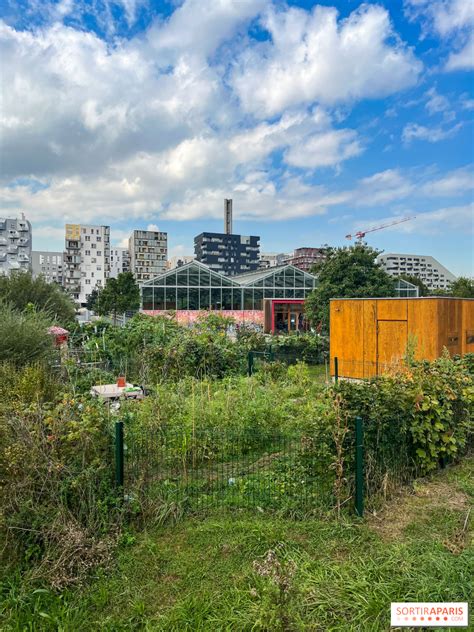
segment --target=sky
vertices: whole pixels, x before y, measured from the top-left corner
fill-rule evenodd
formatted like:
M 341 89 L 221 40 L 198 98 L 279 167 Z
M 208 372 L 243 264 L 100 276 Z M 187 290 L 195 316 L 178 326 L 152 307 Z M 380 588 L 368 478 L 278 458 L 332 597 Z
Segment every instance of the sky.
M 23 212 L 33 225 L 33 249 L 63 250 L 65 223 L 110 224 L 112 243 L 123 246 L 132 228 L 168 231 L 169 255 L 193 254 L 193 237 L 203 231 L 223 232 L 224 197 L 233 199 L 235 233 L 259 235 L 263 252 L 290 252 L 299 246 L 348 245 L 347 234 L 409 216 L 416 218 L 366 236 L 368 244 L 383 251 L 432 255 L 457 275 L 473 275 L 474 179 L 474 2 L 463 0 L 388 0 L 384 2 L 281 0 L 2 0 L 0 7 L 1 135 L 0 214 L 13 217 Z

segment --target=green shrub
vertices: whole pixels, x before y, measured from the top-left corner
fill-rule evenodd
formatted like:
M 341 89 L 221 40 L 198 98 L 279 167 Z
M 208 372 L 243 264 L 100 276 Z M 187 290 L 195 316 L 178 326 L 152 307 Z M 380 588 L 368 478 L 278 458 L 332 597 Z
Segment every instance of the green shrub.
M 16 366 L 23 366 L 30 363 L 52 361 L 54 348 L 52 336 L 47 331 L 52 322 L 44 313 L 31 310 L 19 312 L 10 305 L 0 301 L 0 362 L 8 362 Z
M 109 560 L 119 523 L 113 484 L 113 465 L 111 461 L 111 439 L 107 408 L 97 402 L 65 395 L 55 403 L 35 402 L 18 404 L 0 414 L 0 531 L 7 544 L 4 550 L 8 562 L 15 558 L 28 567 L 31 578 L 42 578 L 58 588 L 85 578 L 92 568 Z
M 71 298 L 59 285 L 47 282 L 43 276 L 33 277 L 30 272 L 15 272 L 7 276 L 0 276 L 0 296 L 3 301 L 10 303 L 18 312 L 23 312 L 31 306 L 34 310 L 46 313 L 51 319 L 68 328 L 75 323 L 75 306 Z

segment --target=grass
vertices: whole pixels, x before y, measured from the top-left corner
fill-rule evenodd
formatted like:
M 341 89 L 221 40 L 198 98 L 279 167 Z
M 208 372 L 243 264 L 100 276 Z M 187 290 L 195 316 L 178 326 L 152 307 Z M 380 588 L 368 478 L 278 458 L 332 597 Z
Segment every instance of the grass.
M 413 490 L 388 503 L 379 514 L 368 516 L 366 520 L 317 520 L 295 521 L 264 514 L 239 513 L 214 515 L 202 520 L 187 519 L 176 525 L 162 527 L 138 534 L 125 534 L 113 569 L 94 578 L 88 586 L 55 594 L 15 576 L 4 580 L 0 624 L 2 630 L 123 631 L 127 630 L 162 631 L 270 631 L 274 630 L 368 632 L 389 631 L 390 601 L 470 601 L 474 571 L 474 554 L 467 515 L 473 503 L 474 485 L 474 458 L 468 458 L 460 465 L 447 469 L 429 481 L 418 481 Z M 279 567 L 271 566 L 264 558 L 269 550 L 274 551 Z

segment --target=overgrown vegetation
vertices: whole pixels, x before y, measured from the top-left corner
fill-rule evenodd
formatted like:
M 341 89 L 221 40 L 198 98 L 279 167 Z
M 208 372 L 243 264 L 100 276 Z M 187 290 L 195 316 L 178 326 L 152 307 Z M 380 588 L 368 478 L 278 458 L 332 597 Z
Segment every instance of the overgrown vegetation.
M 0 361 L 8 361 L 16 366 L 23 366 L 33 362 L 48 362 L 52 360 L 53 350 L 52 336 L 48 334 L 48 327 L 52 324 L 47 315 L 41 312 L 37 313 L 34 308 L 20 312 L 13 308 L 11 304 L 7 304 L 0 301 Z
M 75 305 L 67 293 L 57 284 L 49 283 L 41 276 L 34 278 L 31 273 L 21 271 L 6 275 L 0 275 L 0 302 L 10 304 L 12 308 L 21 313 L 28 311 L 42 312 L 52 321 L 67 328 L 74 325 L 75 317 Z
M 248 475 L 241 461 L 230 495 L 221 497 L 219 502 L 238 507 L 251 497 L 252 505 L 266 511 L 277 508 L 323 514 L 349 509 L 353 486 L 353 417 L 360 414 L 365 419 L 368 500 L 375 503 L 417 476 L 431 472 L 441 463 L 455 462 L 471 446 L 474 390 L 470 358 L 452 359 L 445 357 L 433 363 L 418 363 L 397 374 L 358 384 L 346 382 L 332 388 L 312 380 L 304 364 L 260 370 L 251 379 L 234 374 L 220 380 L 188 378 L 157 384 L 145 400 L 122 405 L 120 416 L 125 419 L 131 472 L 126 493 L 136 500 L 124 507 L 136 525 L 152 524 L 200 507 L 176 495 L 184 472 L 193 478 L 198 495 L 207 493 L 208 507 L 214 506 L 207 490 L 198 482 L 205 466 L 218 462 L 213 481 L 229 484 L 228 453 L 239 460 L 255 454 Z M 81 580 L 90 567 L 105 563 L 122 524 L 122 509 L 113 486 L 112 431 L 116 417 L 102 405 L 44 366 L 28 366 L 20 370 L 6 364 L 2 368 L 2 404 L 0 410 L 0 461 L 1 529 L 9 551 L 36 577 L 58 586 Z M 276 433 L 298 438 L 283 450 L 267 440 Z M 145 473 L 151 474 L 152 485 L 142 495 Z M 174 473 L 164 476 L 163 453 Z M 141 456 L 134 471 L 133 450 Z
M 365 429 L 365 484 L 367 507 L 372 511 L 417 478 L 459 461 L 472 447 L 474 392 L 474 356 L 443 357 L 434 362 L 415 362 L 407 352 L 406 365 L 389 374 L 369 381 L 332 384 L 315 378 L 306 364 L 295 359 L 323 358 L 327 339 L 314 333 L 272 339 L 213 314 L 200 320 L 193 329 L 181 328 L 171 316 L 157 319 L 136 315 L 122 329 L 103 321 L 73 330 L 70 356 L 60 367 L 51 362 L 52 342 L 47 332 L 48 316 L 30 306 L 21 311 L 3 304 L 0 322 L 0 348 L 9 361 L 0 365 L 0 533 L 6 616 L 15 630 L 29 617 L 35 629 L 79 629 L 76 608 L 95 609 L 108 608 L 80 595 L 91 578 L 105 572 L 114 574 L 114 559 L 146 531 L 199 515 L 201 519 L 218 507 L 232 509 L 235 521 L 248 506 L 269 524 L 282 524 L 286 517 L 305 518 L 324 531 L 326 525 L 363 543 L 351 521 L 354 490 L 354 417 L 363 417 Z M 244 620 L 261 630 L 303 628 L 314 608 L 297 604 L 320 602 L 302 580 L 305 566 L 275 540 L 253 550 L 244 579 L 252 592 L 241 596 Z M 195 614 L 203 604 L 186 596 L 181 609 L 162 609 L 151 622 L 166 629 L 204 629 L 233 621 L 240 609 L 227 609 L 227 622 L 211 609 Z M 143 401 L 123 402 L 118 412 L 89 396 L 91 384 L 114 381 L 119 370 L 147 386 L 148 395 Z M 116 419 L 125 421 L 126 475 L 125 490 L 118 490 L 114 483 L 113 432 Z M 116 628 L 121 616 L 112 615 L 111 630 L 143 625 L 147 616 L 139 600 L 128 620 Z M 264 351 L 266 360 L 251 378 L 246 376 L 247 351 L 251 349 Z M 318 610 L 322 626 L 338 627 L 329 610 Z M 115 585 L 99 579 L 98 591 L 112 592 Z M 59 609 L 58 593 L 72 608 Z M 464 551 L 462 533 L 452 546 Z M 271 361 L 287 353 L 289 362 Z M 186 533 L 186 527 L 173 527 L 175 533 Z
M 250 350 L 268 350 L 302 360 L 317 359 L 323 361 L 328 349 L 328 338 L 310 333 L 281 337 L 271 340 L 263 334 L 245 326 L 236 326 L 234 320 L 215 314 L 203 315 L 192 328 L 179 325 L 172 316 L 151 317 L 138 313 L 122 327 L 116 327 L 105 321 L 96 321 L 77 330 L 73 343 L 84 361 L 100 361 L 117 372 L 123 372 L 131 379 L 140 383 L 154 384 L 166 381 L 174 381 L 187 377 L 220 379 L 230 375 L 244 375 L 247 370 L 247 355 Z
M 228 515 L 215 514 L 206 519 L 191 519 L 174 526 L 150 529 L 143 533 L 124 532 L 114 570 L 99 574 L 84 589 L 56 592 L 12 575 L 2 583 L 0 625 L 6 632 L 29 629 L 39 632 L 66 630 L 81 632 L 92 630 L 166 630 L 172 632 L 202 630 L 283 631 L 288 630 L 350 632 L 384 632 L 390 628 L 390 601 L 469 601 L 471 597 L 471 579 L 474 572 L 471 538 L 474 464 L 471 458 L 428 481 L 420 482 L 365 523 L 312 518 L 298 521 L 253 512 Z

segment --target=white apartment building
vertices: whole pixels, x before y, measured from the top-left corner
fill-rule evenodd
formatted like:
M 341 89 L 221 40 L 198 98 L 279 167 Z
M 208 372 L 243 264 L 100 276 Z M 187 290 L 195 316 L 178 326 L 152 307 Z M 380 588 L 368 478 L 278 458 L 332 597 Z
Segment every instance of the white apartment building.
M 130 271 L 130 256 L 128 248 L 118 247 L 114 247 L 110 249 L 110 278 L 117 278 L 118 274 Z
M 0 274 L 8 274 L 13 271 L 31 271 L 32 235 L 32 230 L 30 222 L 23 217 L 21 219 L 13 218 L 4 218 L 0 217 Z
M 173 256 L 168 259 L 166 263 L 166 270 L 174 269 L 182 266 L 193 261 L 195 257 L 191 255 L 176 255 L 178 256 Z
M 266 269 L 282 265 L 289 259 L 292 257 L 292 253 L 261 253 L 260 256 L 259 269 Z
M 36 277 L 42 275 L 48 283 L 56 283 L 62 286 L 63 282 L 63 252 L 38 251 L 32 251 L 32 268 L 33 276 Z
M 110 273 L 110 226 L 67 224 L 66 228 L 64 262 L 64 283 L 66 288 L 71 294 L 75 301 L 84 306 L 93 289 L 104 287 Z
M 444 289 L 448 289 L 450 283 L 456 280 L 455 276 L 433 257 L 424 255 L 388 253 L 379 255 L 378 263 L 385 269 L 387 273 L 393 276 L 399 276 L 404 274 L 418 277 L 430 290 Z
M 167 258 L 167 233 L 158 231 L 134 230 L 129 239 L 130 268 L 139 286 L 145 281 L 153 278 L 165 271 Z

